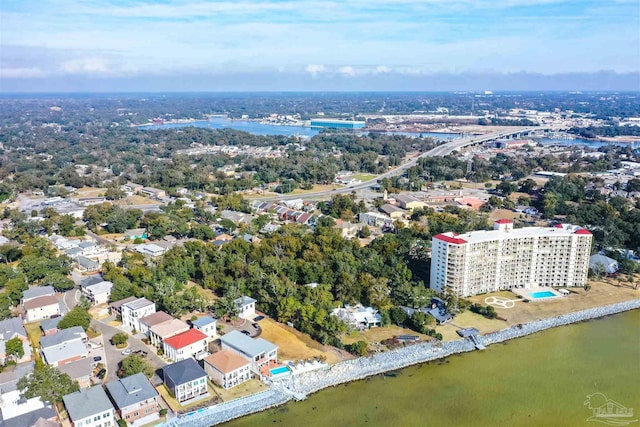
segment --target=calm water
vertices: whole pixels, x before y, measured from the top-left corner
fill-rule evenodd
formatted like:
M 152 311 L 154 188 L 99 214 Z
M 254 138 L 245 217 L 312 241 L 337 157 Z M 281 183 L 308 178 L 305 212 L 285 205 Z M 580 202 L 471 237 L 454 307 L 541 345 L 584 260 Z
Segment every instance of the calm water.
M 324 427 L 369 426 L 587 426 L 605 425 L 586 421 L 592 413 L 584 404 L 588 394 L 600 392 L 623 405 L 635 408 L 636 418 L 640 418 L 640 309 L 628 313 L 545 331 L 531 336 L 491 346 L 484 350 L 451 357 L 447 360 L 405 369 L 396 378 L 378 377 L 325 390 L 310 396 L 306 401 L 293 403 L 228 423 L 228 427 L 284 426 Z
M 149 130 L 179 128 L 193 126 L 214 129 L 222 129 L 227 128 L 234 129 L 251 133 L 258 135 L 275 135 L 296 136 L 311 137 L 317 135 L 321 129 L 298 126 L 274 125 L 262 124 L 256 121 L 240 120 L 231 120 L 227 118 L 217 117 L 206 121 L 197 121 L 186 123 L 177 123 L 143 126 L 139 129 L 151 129 Z M 433 132 L 429 133 L 421 133 L 425 137 L 430 137 L 440 139 L 451 139 L 459 136 L 458 134 L 438 133 Z M 391 134 L 403 135 L 413 137 L 417 137 L 421 134 L 403 132 L 387 132 Z

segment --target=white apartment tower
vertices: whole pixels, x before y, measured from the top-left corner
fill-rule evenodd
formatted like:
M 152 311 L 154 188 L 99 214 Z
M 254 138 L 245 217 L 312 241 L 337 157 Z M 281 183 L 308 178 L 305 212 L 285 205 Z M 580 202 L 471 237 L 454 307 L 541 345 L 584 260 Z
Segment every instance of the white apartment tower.
M 554 227 L 533 227 L 514 229 L 512 220 L 497 220 L 494 225 L 494 229 L 487 231 L 475 231 L 459 235 L 453 231 L 436 235 L 432 239 L 431 287 L 441 292 L 448 288 L 461 297 L 465 297 L 483 293 L 520 288 L 585 286 L 587 278 L 592 240 L 592 236 L 589 231 L 581 227 L 568 224 L 559 224 Z

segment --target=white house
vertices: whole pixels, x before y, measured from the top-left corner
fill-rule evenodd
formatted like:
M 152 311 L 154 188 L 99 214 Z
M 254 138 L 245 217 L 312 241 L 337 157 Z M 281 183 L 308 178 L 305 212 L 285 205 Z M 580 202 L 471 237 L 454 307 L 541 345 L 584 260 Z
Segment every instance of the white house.
M 33 286 L 23 292 L 22 302 L 23 304 L 30 300 L 44 296 L 51 296 L 55 295 L 55 289 L 51 286 Z
M 163 348 L 165 356 L 174 361 L 179 361 L 199 355 L 204 354 L 207 350 L 207 346 L 209 338 L 206 334 L 196 329 L 189 329 L 188 331 L 178 334 L 163 341 Z
M 213 340 L 218 337 L 217 330 L 217 320 L 214 318 L 209 316 L 205 316 L 197 319 L 192 322 L 193 328 L 198 329 L 209 337 L 209 341 Z
M 101 385 L 96 386 L 63 396 L 63 401 L 71 422 L 72 427 L 113 427 L 117 425 L 115 418 L 115 409 Z
M 234 351 L 229 349 L 225 349 L 217 352 L 209 356 L 204 359 L 204 368 L 211 380 L 226 389 L 229 389 L 251 379 L 251 373 L 249 361 Z
M 262 367 L 273 362 L 277 362 L 277 356 L 278 346 L 262 338 L 253 339 L 236 330 L 224 335 L 220 339 L 222 349 L 230 349 L 236 352 L 250 362 L 252 370 L 258 373 Z
M 81 291 L 84 296 L 94 305 L 104 304 L 108 303 L 111 293 L 113 287 L 113 283 L 109 281 L 100 281 L 100 282 L 87 285 L 88 286 L 81 287 Z
M 132 330 L 141 331 L 140 319 L 151 314 L 156 312 L 156 308 L 155 303 L 150 301 L 145 298 L 139 298 L 132 301 L 122 304 L 120 308 L 122 323 L 123 326 L 131 328 Z
M 371 307 L 364 307 L 360 304 L 353 306 L 345 306 L 345 308 L 337 308 L 333 310 L 331 314 L 337 317 L 351 327 L 362 329 L 381 326 L 382 318 L 378 311 Z
M 207 374 L 198 364 L 194 359 L 188 358 L 187 359 L 168 365 L 162 368 L 164 382 L 178 402 L 181 404 L 186 401 L 193 401 L 206 398 L 210 395 L 208 391 L 207 382 Z
M 243 296 L 233 301 L 238 312 L 238 316 L 245 319 L 251 320 L 256 315 L 255 310 L 255 306 L 256 300 L 247 296 Z
M 25 302 L 23 306 L 25 311 L 25 321 L 27 323 L 50 318 L 53 316 L 58 316 L 61 314 L 60 303 L 56 297 L 52 295 L 48 295 L 31 299 Z

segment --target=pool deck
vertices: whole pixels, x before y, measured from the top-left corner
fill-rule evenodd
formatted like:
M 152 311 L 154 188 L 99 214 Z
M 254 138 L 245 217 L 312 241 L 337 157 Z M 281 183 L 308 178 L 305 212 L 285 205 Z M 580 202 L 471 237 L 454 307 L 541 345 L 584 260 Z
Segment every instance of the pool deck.
M 265 365 L 260 368 L 260 374 L 264 376 L 265 377 L 271 377 L 273 376 L 271 372 L 272 369 L 276 369 L 281 367 L 285 367 L 289 368 L 285 364 L 273 361 L 269 361 L 269 363 Z
M 519 289 L 513 289 L 512 292 L 520 296 L 524 299 L 528 300 L 532 302 L 535 302 L 552 299 L 556 297 L 560 297 L 564 296 L 556 290 L 552 288 L 548 287 L 537 287 L 539 288 Z M 531 295 L 539 292 L 549 292 L 553 294 L 553 296 L 538 297 L 537 299 Z

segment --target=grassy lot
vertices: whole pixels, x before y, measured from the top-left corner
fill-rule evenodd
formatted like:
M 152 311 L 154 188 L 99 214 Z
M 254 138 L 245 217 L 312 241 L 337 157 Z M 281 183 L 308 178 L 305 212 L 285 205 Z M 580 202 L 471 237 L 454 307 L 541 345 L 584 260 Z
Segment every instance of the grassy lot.
M 160 202 L 143 196 L 137 195 L 133 195 L 123 199 L 119 200 L 112 203 L 125 207 L 128 205 L 143 205 L 156 204 L 160 204 Z
M 197 401 L 184 406 L 179 404 L 177 400 L 172 396 L 168 388 L 164 384 L 157 387 L 156 388 L 159 393 L 165 400 L 169 406 L 174 412 L 188 410 L 189 408 L 197 406 L 207 399 Z M 211 384 L 208 380 L 208 390 L 211 396 L 214 398 L 218 395 L 212 387 Z
M 447 341 L 460 339 L 460 336 L 455 332 L 460 328 L 475 327 L 483 334 L 497 331 L 509 326 L 505 321 L 494 319 L 488 319 L 470 311 L 466 311 L 456 316 L 450 323 L 442 325 L 436 326 L 435 330 L 443 335 L 443 340 Z M 515 295 L 511 294 L 510 299 L 515 299 Z
M 420 340 L 430 340 L 428 336 L 418 333 L 409 329 L 394 325 L 375 328 L 363 331 L 353 331 L 345 336 L 342 341 L 346 344 L 351 344 L 358 341 L 364 341 L 368 344 L 378 343 L 386 339 L 390 339 L 398 335 L 416 335 L 420 337 Z
M 40 322 L 32 322 L 24 325 L 26 332 L 31 344 L 33 357 L 35 362 L 41 361 L 41 357 L 38 350 L 40 346 L 39 342 L 41 337 L 43 336 L 42 332 L 40 328 Z
M 325 356 L 328 363 L 335 363 L 340 360 L 340 356 L 336 352 L 333 347 L 320 344 L 307 335 L 300 332 L 295 329 L 279 323 L 270 318 L 266 318 L 259 322 L 262 329 L 261 337 L 279 346 L 278 353 L 279 360 L 294 360 Z
M 100 197 L 104 196 L 104 192 L 107 190 L 103 188 L 81 187 L 83 188 L 78 189 L 76 193 L 77 194 L 77 198 L 85 198 Z
M 506 325 L 514 325 L 595 307 L 640 298 L 640 290 L 634 290 L 629 282 L 623 280 L 619 283 L 617 279 L 606 279 L 602 281 L 590 281 L 592 288 L 588 293 L 582 288 L 568 288 L 572 293 L 568 296 L 529 302 L 517 302 L 514 308 L 508 309 L 496 307 L 496 311 L 499 316 L 507 319 Z M 514 300 L 518 298 L 510 292 L 499 292 L 490 294 L 480 295 L 469 298 L 472 302 L 484 304 L 486 296 L 503 296 Z M 635 280 L 640 280 L 640 275 L 636 275 Z M 457 324 L 458 316 L 452 321 Z
M 356 179 L 364 182 L 367 181 L 374 179 L 376 176 L 376 175 L 364 173 L 360 173 L 362 174 L 356 174 L 351 177 L 354 179 Z
M 228 390 L 213 384 L 212 387 L 215 392 L 224 402 L 256 393 L 267 389 L 268 388 L 265 384 L 260 381 L 255 379 L 252 379 Z
M 297 189 L 293 190 L 290 194 L 301 194 L 332 190 L 337 187 L 337 186 L 330 184 L 323 185 L 319 184 L 315 184 L 311 190 L 307 190 Z

